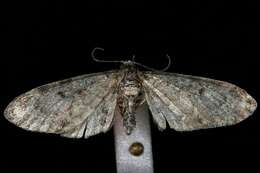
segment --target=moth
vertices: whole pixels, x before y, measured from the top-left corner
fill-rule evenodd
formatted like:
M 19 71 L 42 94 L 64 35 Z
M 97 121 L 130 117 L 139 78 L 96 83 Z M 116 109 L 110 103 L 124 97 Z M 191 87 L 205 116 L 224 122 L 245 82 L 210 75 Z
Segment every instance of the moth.
M 154 121 L 160 130 L 166 129 L 168 123 L 169 127 L 178 131 L 190 131 L 200 129 L 211 128 L 236 124 L 245 119 L 253 113 L 257 106 L 256 101 L 244 90 L 232 84 L 226 82 L 194 76 L 163 72 L 149 71 L 139 71 L 135 61 L 124 61 L 120 69 L 116 70 L 84 75 L 52 83 L 38 87 L 15 98 L 7 107 L 4 114 L 7 120 L 20 127 L 27 130 L 41 132 L 59 134 L 62 136 L 72 138 L 87 138 L 102 132 L 107 132 L 113 125 L 114 114 L 117 109 L 122 116 L 122 121 L 126 134 L 130 134 L 136 127 L 135 112 L 138 107 L 146 102 L 148 105 Z

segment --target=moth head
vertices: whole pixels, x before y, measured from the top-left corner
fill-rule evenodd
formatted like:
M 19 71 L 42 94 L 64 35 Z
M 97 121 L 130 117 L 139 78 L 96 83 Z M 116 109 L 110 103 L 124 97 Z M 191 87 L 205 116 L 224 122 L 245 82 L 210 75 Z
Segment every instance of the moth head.
M 120 69 L 135 70 L 136 70 L 137 66 L 136 68 L 136 63 L 130 60 L 126 61 L 122 61 L 121 63 L 122 63 L 120 67 Z

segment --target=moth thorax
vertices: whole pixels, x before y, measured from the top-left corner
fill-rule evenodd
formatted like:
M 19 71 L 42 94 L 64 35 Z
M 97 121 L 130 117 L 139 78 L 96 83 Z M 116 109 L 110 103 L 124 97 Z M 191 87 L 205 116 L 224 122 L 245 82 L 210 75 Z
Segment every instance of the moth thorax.
M 127 86 L 129 87 L 125 87 L 124 90 L 124 95 L 129 96 L 137 96 L 139 94 L 140 90 L 141 89 L 137 87 Z

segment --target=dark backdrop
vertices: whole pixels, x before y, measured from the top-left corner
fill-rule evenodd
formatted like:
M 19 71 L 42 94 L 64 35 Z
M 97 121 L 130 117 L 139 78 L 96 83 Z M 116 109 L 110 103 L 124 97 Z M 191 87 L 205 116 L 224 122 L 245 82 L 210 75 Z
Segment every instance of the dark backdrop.
M 1 112 L 14 97 L 40 85 L 59 80 L 83 74 L 96 72 L 119 68 L 119 64 L 107 64 L 93 62 L 90 57 L 91 50 L 97 46 L 105 48 L 104 57 L 113 57 L 123 60 L 130 59 L 134 53 L 139 62 L 156 69 L 162 68 L 167 64 L 166 53 L 172 57 L 173 62 L 169 72 L 181 73 L 207 77 L 231 82 L 245 89 L 259 101 L 259 64 L 257 60 L 259 56 L 259 10 L 254 3 L 229 3 L 224 2 L 212 3 L 199 1 L 178 3 L 171 4 L 167 2 L 156 3 L 140 1 L 106 3 L 98 1 L 92 2 L 83 2 L 56 0 L 57 1 L 13 2 L 3 5 L 1 41 Z M 241 123 L 234 126 L 183 133 L 168 129 L 163 132 L 159 132 L 156 127 L 152 126 L 153 147 L 155 172 L 186 172 L 190 171 L 199 172 L 225 171 L 234 172 L 259 172 L 257 162 L 259 158 L 259 110 L 253 115 Z M 43 170 L 49 172 L 53 170 L 61 172 L 68 170 L 75 172 L 83 171 L 88 172 L 116 172 L 113 135 L 112 131 L 89 138 L 76 140 L 63 138 L 55 135 L 42 134 L 25 131 L 11 124 L 2 116 L 0 117 L 1 147 L 0 164 L 2 169 L 26 171 Z

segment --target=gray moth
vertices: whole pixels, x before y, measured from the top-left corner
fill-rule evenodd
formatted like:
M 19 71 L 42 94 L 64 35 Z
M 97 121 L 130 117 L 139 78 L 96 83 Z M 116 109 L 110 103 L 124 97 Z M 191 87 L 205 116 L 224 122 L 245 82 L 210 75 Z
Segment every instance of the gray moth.
M 166 129 L 168 123 L 169 127 L 179 131 L 190 131 L 200 129 L 211 128 L 236 124 L 245 119 L 253 113 L 257 106 L 256 101 L 244 90 L 232 84 L 226 82 L 194 76 L 163 72 L 149 71 L 139 71 L 134 61 L 125 61 L 119 70 L 110 71 L 84 75 L 44 85 L 31 90 L 15 98 L 7 107 L 4 114 L 7 120 L 20 127 L 27 130 L 41 132 L 59 134 L 62 136 L 72 138 L 87 138 L 102 132 L 106 132 L 113 126 L 114 114 L 117 109 L 122 116 L 124 129 L 126 134 L 130 134 L 136 127 L 135 112 L 138 107 L 146 102 L 148 105 L 154 121 L 160 130 Z

